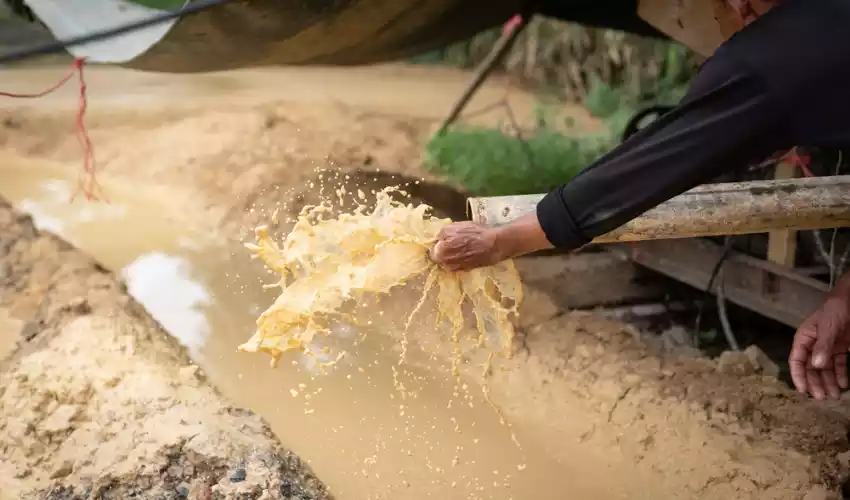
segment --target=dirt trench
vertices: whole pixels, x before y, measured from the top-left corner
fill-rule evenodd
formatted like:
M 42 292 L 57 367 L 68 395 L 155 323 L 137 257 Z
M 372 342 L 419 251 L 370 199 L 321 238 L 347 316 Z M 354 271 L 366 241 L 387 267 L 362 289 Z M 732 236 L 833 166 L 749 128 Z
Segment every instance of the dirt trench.
M 248 410 L 233 407 L 214 389 L 178 344 L 128 294 L 123 284 L 92 259 L 55 236 L 36 231 L 29 217 L 21 214 L 0 197 L 0 317 L 4 317 L 2 340 L 15 342 L 0 364 L 0 497 L 7 499 L 120 499 L 133 498 L 180 499 L 251 498 L 299 500 L 332 498 L 325 487 L 296 455 L 282 447 L 261 419 Z
M 585 313 L 567 312 L 542 291 L 560 287 L 541 278 L 547 270 L 535 269 L 532 258 L 520 266 L 533 273 L 539 289 L 531 288 L 514 356 L 485 377 L 469 371 L 466 376 L 485 385 L 507 419 L 571 467 L 613 491 L 611 498 L 797 499 L 813 500 L 837 495 L 850 473 L 850 407 L 846 399 L 836 403 L 813 403 L 759 370 L 762 365 L 745 357 L 727 357 L 721 362 L 684 356 L 660 356 L 646 347 L 632 328 Z M 414 195 L 452 216 L 457 213 L 460 196 L 421 170 L 421 143 L 434 121 L 430 118 L 403 116 L 362 106 L 322 105 L 267 99 L 224 104 L 213 111 L 172 107 L 102 112 L 91 117 L 92 133 L 103 169 L 101 175 L 153 192 L 181 223 L 204 228 L 224 239 L 244 239 L 256 223 L 268 221 L 272 211 L 282 206 L 292 215 L 315 194 L 316 167 L 329 167 L 350 176 L 351 186 L 370 180 L 380 186 L 394 181 L 391 174 L 426 180 Z M 179 355 L 166 336 L 137 308 L 130 323 L 148 325 L 131 353 L 124 347 L 124 366 L 133 355 L 147 362 L 138 364 L 163 375 L 171 393 L 200 392 L 210 395 L 193 415 L 212 413 L 216 418 L 203 417 L 211 435 L 227 432 L 233 419 L 246 419 L 262 429 L 259 419 L 238 413 L 235 417 L 202 381 L 195 383 L 185 355 Z M 0 135 L 0 144 L 22 158 L 65 163 L 70 171 L 78 167 L 79 150 L 58 117 L 31 108 L 12 110 Z M 101 307 L 123 318 L 115 297 L 132 304 L 115 280 L 102 272 L 90 274 L 114 285 L 104 288 L 74 284 L 75 271 L 56 276 L 56 289 L 68 287 L 87 299 L 93 312 L 78 319 L 74 308 L 60 309 L 67 325 L 60 335 L 55 326 L 36 336 L 30 353 L 69 365 L 75 338 L 95 342 L 80 332 Z M 103 329 L 107 340 L 87 348 L 102 355 L 98 362 L 106 364 L 122 344 L 115 329 Z M 30 467 L 50 476 L 62 464 L 57 453 Z M 34 363 L 17 363 L 3 372 L 11 381 Z M 220 483 L 232 474 L 233 461 L 222 464 Z M 269 449 L 277 449 L 266 431 L 258 431 Z M 75 470 L 63 480 L 69 484 L 83 476 Z M 33 392 L 48 385 L 36 380 L 29 386 Z M 565 280 L 563 272 L 551 272 L 552 279 Z M 11 398 L 6 388 L 2 401 Z M 151 349 L 137 347 L 150 342 Z

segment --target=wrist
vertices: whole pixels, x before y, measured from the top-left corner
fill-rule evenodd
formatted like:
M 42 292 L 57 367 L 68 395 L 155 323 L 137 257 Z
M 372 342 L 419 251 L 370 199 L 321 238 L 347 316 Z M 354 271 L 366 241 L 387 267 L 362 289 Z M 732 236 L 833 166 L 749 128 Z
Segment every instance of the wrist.
M 530 214 L 503 226 L 492 228 L 494 236 L 496 254 L 500 260 L 509 259 L 540 250 L 552 248 L 537 219 L 536 214 Z
M 846 272 L 841 276 L 839 278 L 832 289 L 829 293 L 827 300 L 834 298 L 843 300 L 850 296 L 850 272 Z
M 517 254 L 517 239 L 516 232 L 510 228 L 510 224 L 496 227 L 490 229 L 493 235 L 495 259 L 501 261 L 514 258 Z

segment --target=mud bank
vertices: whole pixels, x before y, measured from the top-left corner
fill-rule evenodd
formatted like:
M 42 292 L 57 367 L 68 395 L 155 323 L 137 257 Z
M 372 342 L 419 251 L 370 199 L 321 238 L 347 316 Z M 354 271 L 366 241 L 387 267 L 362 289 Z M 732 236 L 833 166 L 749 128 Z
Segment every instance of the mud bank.
M 838 499 L 850 472 L 850 446 L 847 435 L 850 418 L 849 401 L 818 403 L 798 394 L 770 374 L 776 366 L 758 350 L 725 354 L 716 360 L 685 354 L 660 354 L 645 344 L 639 330 L 583 311 L 569 312 L 559 308 L 554 299 L 536 287 L 526 287 L 526 299 L 521 309 L 520 326 L 512 359 L 498 361 L 482 376 L 483 355 L 469 355 L 462 373 L 471 386 L 485 385 L 493 402 L 516 429 L 531 429 L 520 443 L 542 443 L 548 453 L 564 461 L 565 469 L 608 485 L 611 490 L 628 490 L 627 498 L 728 499 Z M 453 355 L 451 344 L 435 342 L 427 335 L 411 335 L 412 343 L 427 344 L 427 350 L 448 361 Z M 404 303 L 417 296 L 418 289 L 398 293 L 392 302 Z M 426 318 L 437 308 L 435 303 L 427 303 L 419 313 Z
M 682 357 L 661 357 L 645 347 L 631 328 L 584 313 L 570 313 L 544 292 L 559 293 L 568 277 L 563 264 L 553 260 L 553 268 L 521 264 L 532 287 L 515 356 L 484 377 L 470 370 L 466 375 L 474 384 L 485 383 L 495 403 L 521 435 L 521 442 L 559 460 L 564 473 L 598 486 L 593 496 L 569 491 L 541 493 L 537 498 L 594 498 L 821 499 L 838 492 L 848 475 L 848 401 L 817 404 L 794 393 L 746 359 L 715 361 Z M 387 173 L 428 180 L 414 196 L 437 206 L 443 215 L 456 216 L 457 194 L 421 171 L 421 144 L 434 118 L 407 107 L 404 115 L 382 108 L 319 103 L 297 96 L 257 92 L 244 100 L 221 100 L 215 110 L 201 109 L 197 103 L 210 98 L 208 84 L 196 86 L 197 96 L 190 100 L 192 85 L 181 82 L 179 110 L 172 98 L 157 96 L 156 104 L 134 105 L 93 115 L 91 123 L 104 176 L 153 194 L 180 222 L 236 240 L 244 239 L 254 224 L 268 221 L 273 210 L 282 206 L 291 215 L 311 200 L 317 167 L 342 170 L 353 185 L 371 181 L 377 185 L 395 182 Z M 13 109 L 0 133 L 0 144 L 18 159 L 64 163 L 70 173 L 79 168 L 79 150 L 66 121 L 37 107 Z M 178 377 L 189 360 L 171 361 L 170 356 L 158 355 L 166 363 L 145 365 L 177 386 L 171 392 L 189 391 Z M 68 367 L 69 349 L 57 343 L 46 352 Z M 90 286 L 83 296 L 94 294 L 109 305 L 107 294 L 126 297 L 116 284 L 109 294 Z M 171 345 L 160 330 L 148 329 L 153 346 Z M 231 95 L 245 96 L 253 81 L 225 88 Z M 157 351 L 174 352 L 165 347 L 133 348 L 155 360 Z M 149 85 L 144 76 L 139 87 L 122 87 L 122 92 L 138 95 Z M 445 483 L 435 472 L 419 464 L 424 476 Z M 417 490 L 402 490 L 392 498 L 416 498 Z M 393 299 L 403 313 L 409 304 L 401 294 Z M 6 369 L 10 381 L 26 365 Z M 363 485 L 366 490 L 389 480 L 384 477 Z M 57 468 L 59 454 L 51 454 L 47 463 Z M 67 333 L 35 337 L 58 341 Z M 62 310 L 67 324 L 79 314 Z M 380 80 L 375 80 L 371 92 L 380 93 Z M 225 408 L 220 401 L 204 408 Z
M 516 357 L 505 364 L 506 370 L 496 370 L 487 382 L 497 404 L 509 415 L 539 427 L 540 432 L 575 444 L 574 452 L 603 455 L 613 464 L 624 464 L 637 470 L 636 477 L 660 475 L 668 498 L 696 498 L 713 499 L 746 498 L 761 499 L 802 498 L 805 493 L 826 490 L 837 492 L 846 475 L 848 413 L 847 404 L 817 405 L 794 393 L 775 378 L 764 375 L 747 357 L 720 365 L 713 360 L 656 356 L 647 349 L 631 328 L 584 313 L 569 313 L 527 329 L 517 348 Z
M 297 456 L 282 448 L 263 421 L 249 411 L 232 406 L 210 386 L 179 345 L 127 294 L 123 284 L 90 258 L 54 236 L 35 230 L 29 217 L 17 213 L 0 198 L 0 307 L 5 347 L 15 342 L 0 367 L 0 497 L 62 499 L 107 498 L 195 498 L 330 499 L 324 486 Z

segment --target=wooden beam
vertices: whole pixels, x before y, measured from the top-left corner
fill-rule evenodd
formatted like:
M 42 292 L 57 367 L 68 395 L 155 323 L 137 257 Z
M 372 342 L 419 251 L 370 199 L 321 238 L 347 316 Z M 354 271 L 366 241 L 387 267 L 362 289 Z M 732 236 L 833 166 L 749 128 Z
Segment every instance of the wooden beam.
M 659 205 L 613 231 L 594 239 L 594 243 L 605 243 L 758 233 L 784 229 L 805 230 L 844 227 L 850 227 L 850 175 L 779 180 L 713 184 L 700 186 Z M 492 226 L 502 225 L 536 210 L 536 205 L 544 195 L 522 195 L 468 199 L 468 211 L 473 221 Z
M 826 283 L 800 274 L 790 269 L 737 252 L 731 251 L 723 261 L 723 288 L 725 298 L 736 304 L 795 328 L 807 317 L 821 306 L 829 288 Z M 701 290 L 706 290 L 715 266 L 724 254 L 722 246 L 705 239 L 678 239 L 666 241 L 648 241 L 631 245 L 615 244 L 608 247 L 629 257 L 634 262 Z
M 768 236 L 767 260 L 783 266 L 791 268 L 795 267 L 797 251 L 797 238 L 798 232 L 790 229 L 782 229 L 784 230 L 771 231 Z M 789 179 L 794 178 L 797 170 L 795 165 L 786 162 L 782 162 L 776 165 L 774 179 Z

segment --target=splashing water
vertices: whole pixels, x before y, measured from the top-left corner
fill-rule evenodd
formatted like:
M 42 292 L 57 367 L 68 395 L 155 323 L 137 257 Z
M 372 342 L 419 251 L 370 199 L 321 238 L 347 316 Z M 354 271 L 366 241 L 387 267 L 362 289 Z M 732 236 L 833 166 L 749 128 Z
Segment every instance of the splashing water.
M 489 360 L 495 352 L 508 358 L 514 334 L 514 319 L 522 299 L 522 284 L 513 263 L 508 261 L 497 265 L 465 272 L 447 272 L 431 261 L 428 254 L 435 243 L 438 231 L 452 220 L 431 217 L 428 205 L 405 204 L 393 199 L 391 193 L 407 194 L 398 188 L 390 187 L 378 192 L 375 207 L 370 213 L 361 202 L 352 213 L 325 218 L 331 211 L 330 203 L 304 207 L 281 247 L 271 238 L 268 225 L 255 228 L 257 243 L 245 245 L 272 270 L 280 276 L 279 282 L 268 286 L 281 287 L 281 293 L 276 302 L 258 317 L 256 331 L 249 341 L 238 347 L 240 351 L 268 353 L 275 367 L 285 352 L 298 351 L 327 359 L 328 347 L 319 353 L 310 349 L 318 335 L 331 335 L 331 326 L 341 319 L 357 323 L 356 313 L 343 313 L 343 306 L 350 302 L 363 300 L 368 294 L 384 295 L 416 278 L 425 276 L 425 283 L 421 296 L 407 320 L 401 342 L 401 365 L 407 351 L 407 332 L 415 315 L 435 289 L 439 323 L 448 322 L 451 341 L 455 344 L 453 371 L 456 375 L 461 358 L 460 336 L 464 329 L 463 304 L 470 303 L 474 313 L 478 335 L 476 349 L 490 349 Z M 326 366 L 339 361 L 345 353 L 340 351 Z M 365 200 L 363 193 L 358 192 L 358 199 Z

